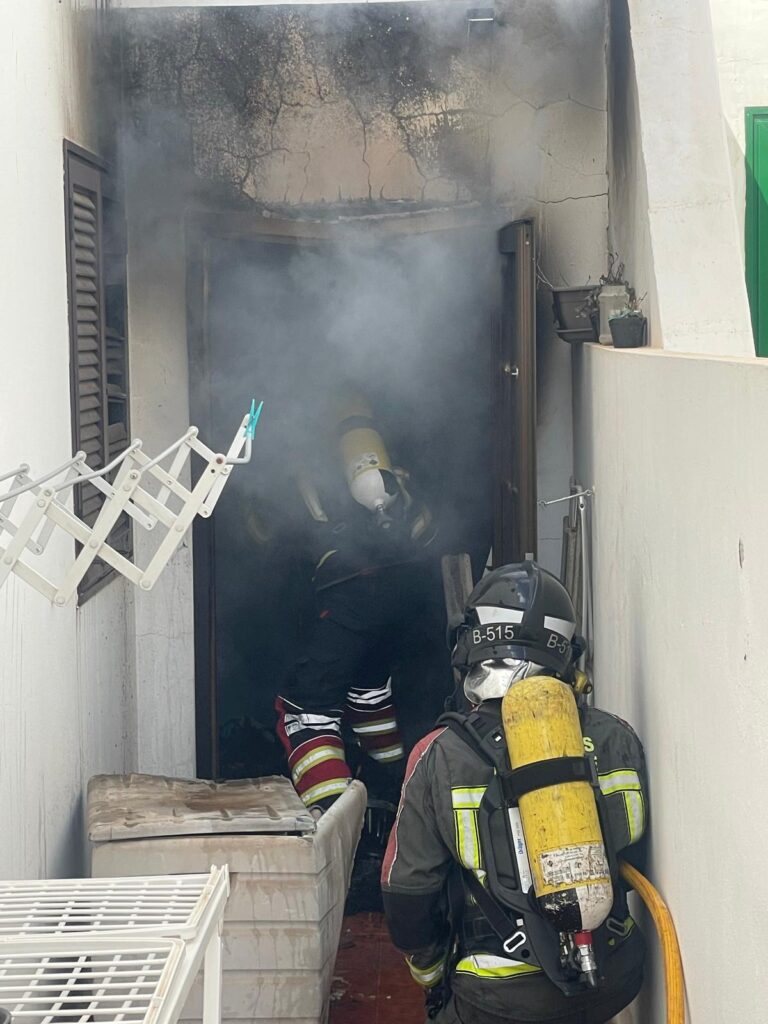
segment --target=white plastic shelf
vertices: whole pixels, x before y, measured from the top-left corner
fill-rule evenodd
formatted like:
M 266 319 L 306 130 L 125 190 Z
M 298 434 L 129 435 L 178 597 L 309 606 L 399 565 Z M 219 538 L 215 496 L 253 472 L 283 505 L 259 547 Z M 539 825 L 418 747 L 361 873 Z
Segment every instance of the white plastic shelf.
M 17 938 L 31 936 L 70 934 L 74 931 L 88 931 L 149 929 L 158 934 L 178 935 L 197 926 L 216 884 L 216 879 L 208 875 L 181 875 L 140 878 L 58 880 L 42 882 L 0 882 L 0 944 L 6 937 Z
M 56 1022 L 97 1022 L 101 1024 L 143 1024 L 168 1018 L 163 1012 L 173 977 L 183 959 L 183 942 L 179 940 L 158 940 L 129 946 L 113 938 L 112 945 L 94 948 L 87 942 L 74 951 L 54 950 L 53 955 L 30 951 L 0 952 L 0 1005 L 11 1012 L 13 1018 L 35 1024 L 52 1024 Z
M 228 869 L 214 867 L 208 875 L 186 875 L 139 878 L 85 879 L 0 883 L 0 1005 L 18 1019 L 31 1024 L 47 1024 L 77 1022 L 97 1024 L 173 1024 L 178 1020 L 198 970 L 204 965 L 204 1024 L 219 1024 L 221 1013 L 221 929 L 229 888 Z

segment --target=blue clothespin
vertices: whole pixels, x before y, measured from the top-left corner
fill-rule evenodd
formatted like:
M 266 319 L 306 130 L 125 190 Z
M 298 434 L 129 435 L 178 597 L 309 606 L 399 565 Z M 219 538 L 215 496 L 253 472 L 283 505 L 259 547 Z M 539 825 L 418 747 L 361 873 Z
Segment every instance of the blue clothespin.
M 256 407 L 255 399 L 252 400 L 249 417 L 245 430 L 245 437 L 249 440 L 253 440 L 263 407 L 263 401 Z

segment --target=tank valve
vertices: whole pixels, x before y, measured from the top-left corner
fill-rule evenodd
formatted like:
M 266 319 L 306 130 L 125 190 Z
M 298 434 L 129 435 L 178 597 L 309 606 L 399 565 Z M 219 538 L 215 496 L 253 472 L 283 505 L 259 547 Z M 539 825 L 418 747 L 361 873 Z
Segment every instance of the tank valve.
M 385 506 L 383 503 L 378 503 L 376 507 L 374 513 L 376 523 L 378 527 L 384 530 L 390 529 L 392 525 L 392 518 L 387 514 Z
M 581 970 L 589 987 L 595 989 L 598 985 L 598 969 L 592 943 L 592 933 L 588 931 L 576 932 L 574 938 L 575 945 L 579 956 Z

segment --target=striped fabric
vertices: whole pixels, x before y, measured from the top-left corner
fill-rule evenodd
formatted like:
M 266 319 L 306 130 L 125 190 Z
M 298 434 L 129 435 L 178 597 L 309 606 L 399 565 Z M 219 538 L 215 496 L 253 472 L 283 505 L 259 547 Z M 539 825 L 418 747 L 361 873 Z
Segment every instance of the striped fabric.
M 457 974 L 468 974 L 487 979 L 500 979 L 541 972 L 539 967 L 521 961 L 488 954 L 477 954 L 460 959 L 455 968 Z
M 623 798 L 631 844 L 637 842 L 642 836 L 645 830 L 645 807 L 639 775 L 635 770 L 627 769 L 621 769 L 599 775 L 599 782 L 602 793 L 606 797 L 616 794 L 621 794 Z
M 347 699 L 348 719 L 364 751 L 373 759 L 381 763 L 397 761 L 404 757 L 404 750 L 392 701 L 391 679 L 388 679 L 384 686 L 375 688 L 353 688 L 349 691 Z
M 351 772 L 346 762 L 344 748 L 341 736 L 341 716 L 309 714 L 279 697 L 276 706 L 278 713 L 278 733 L 288 756 L 288 762 L 294 786 L 300 797 L 308 807 L 320 806 L 326 808 L 345 790 L 351 779 Z
M 443 977 L 446 960 L 445 956 L 429 966 L 422 968 L 415 965 L 412 957 L 406 957 L 405 959 L 412 977 L 418 984 L 425 988 L 431 988 L 439 984 Z
M 482 882 L 487 874 L 482 867 L 482 857 L 478 827 L 478 811 L 487 787 L 456 787 L 451 791 L 456 837 L 457 852 L 463 866 L 475 872 Z

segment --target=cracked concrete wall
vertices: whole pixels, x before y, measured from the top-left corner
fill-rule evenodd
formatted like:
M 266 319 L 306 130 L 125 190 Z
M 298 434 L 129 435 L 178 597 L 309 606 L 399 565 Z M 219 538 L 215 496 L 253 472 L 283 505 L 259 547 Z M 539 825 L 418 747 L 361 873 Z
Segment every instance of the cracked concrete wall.
M 184 165 L 210 191 L 272 209 L 345 203 L 444 203 L 495 200 L 513 208 L 516 215 L 539 205 L 605 199 L 605 100 L 603 7 L 595 0 L 581 5 L 577 18 L 564 0 L 497 2 L 496 25 L 482 37 L 470 36 L 463 6 L 432 3 L 326 8 L 265 7 L 246 10 L 191 10 L 122 14 L 128 115 L 140 144 L 158 143 L 179 172 Z M 563 265 L 562 275 L 582 268 Z
M 124 38 L 126 145 L 132 160 L 172 181 L 189 206 L 231 204 L 272 214 L 309 217 L 396 212 L 471 203 L 488 210 L 496 223 L 524 216 L 537 218 L 542 276 L 555 285 L 594 282 L 605 268 L 607 214 L 605 37 L 603 0 L 583 0 L 576 11 L 568 0 L 498 0 L 494 30 L 469 33 L 464 5 L 437 3 L 232 9 L 115 12 Z M 550 290 L 542 283 L 539 298 L 539 488 L 543 498 L 566 494 L 572 465 L 570 349 L 553 334 Z M 559 571 L 562 516 L 557 505 L 540 515 L 540 558 Z M 132 302 L 144 305 L 147 322 L 152 318 L 144 293 L 133 288 Z M 134 190 L 142 204 L 155 191 L 141 182 Z M 183 344 L 174 331 L 168 344 Z
M 487 43 L 473 44 L 465 51 L 466 24 L 459 9 L 440 7 L 441 23 L 436 32 L 430 23 L 436 11 L 399 5 L 385 11 L 374 8 L 334 9 L 259 8 L 245 11 L 205 10 L 142 14 L 127 19 L 126 53 L 127 93 L 139 133 L 158 124 L 176 126 L 178 148 L 184 148 L 196 178 L 218 185 L 224 193 L 268 207 L 374 200 L 381 201 L 449 202 L 488 196 L 489 180 L 487 154 L 490 122 L 498 113 L 488 95 Z

